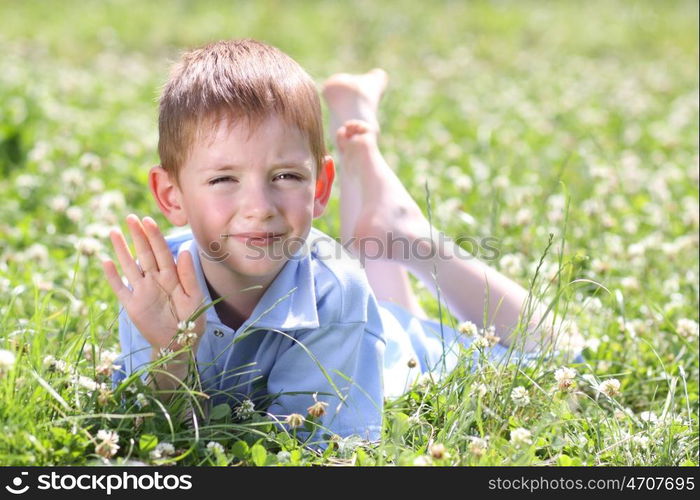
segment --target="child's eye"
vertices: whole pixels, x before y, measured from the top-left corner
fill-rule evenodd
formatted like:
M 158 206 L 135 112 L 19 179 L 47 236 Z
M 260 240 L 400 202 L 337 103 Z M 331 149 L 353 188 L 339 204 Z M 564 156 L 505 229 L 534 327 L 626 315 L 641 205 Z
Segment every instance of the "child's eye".
M 220 184 L 218 183 L 234 181 L 235 179 L 229 176 L 223 176 L 225 177 L 221 177 L 210 180 L 209 183 L 211 185 Z
M 302 180 L 302 178 L 300 175 L 292 173 L 282 173 L 275 176 L 275 179 L 284 180 Z

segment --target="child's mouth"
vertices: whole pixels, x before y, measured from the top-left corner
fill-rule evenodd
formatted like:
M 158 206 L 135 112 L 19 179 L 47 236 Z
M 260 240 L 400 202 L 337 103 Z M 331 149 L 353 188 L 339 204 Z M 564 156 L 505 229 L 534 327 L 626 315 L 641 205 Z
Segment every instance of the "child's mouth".
M 232 237 L 248 246 L 268 246 L 275 242 L 281 240 L 285 233 L 248 232 L 250 233 L 241 233 L 230 235 Z

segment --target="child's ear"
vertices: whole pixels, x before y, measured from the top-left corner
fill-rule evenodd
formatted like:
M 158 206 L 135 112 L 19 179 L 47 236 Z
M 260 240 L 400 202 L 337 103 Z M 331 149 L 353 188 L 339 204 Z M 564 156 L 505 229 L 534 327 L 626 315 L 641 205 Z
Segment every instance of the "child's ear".
M 316 218 L 322 215 L 329 200 L 331 194 L 332 186 L 335 175 L 335 169 L 333 159 L 328 155 L 323 158 L 321 167 L 319 171 L 316 183 L 313 214 L 313 217 Z
M 178 186 L 168 173 L 162 166 L 158 165 L 151 168 L 149 172 L 149 186 L 155 200 L 161 211 L 170 222 L 176 226 L 184 226 L 187 222 L 187 214 L 183 207 L 182 198 L 182 194 Z

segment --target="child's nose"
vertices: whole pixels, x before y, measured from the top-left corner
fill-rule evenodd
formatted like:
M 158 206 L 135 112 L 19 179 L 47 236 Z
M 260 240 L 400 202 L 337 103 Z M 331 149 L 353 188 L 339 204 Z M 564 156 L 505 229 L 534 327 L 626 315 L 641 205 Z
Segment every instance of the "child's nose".
M 276 209 L 269 191 L 267 187 L 258 183 L 251 183 L 243 189 L 239 191 L 240 201 L 240 210 L 242 215 L 246 218 L 263 220 L 269 218 L 275 214 Z

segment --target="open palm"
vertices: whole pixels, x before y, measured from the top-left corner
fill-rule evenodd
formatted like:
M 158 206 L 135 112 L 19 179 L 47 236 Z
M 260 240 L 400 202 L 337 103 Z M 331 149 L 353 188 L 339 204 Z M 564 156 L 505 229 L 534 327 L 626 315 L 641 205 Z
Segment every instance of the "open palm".
M 174 350 L 183 347 L 172 340 L 178 332 L 178 323 L 189 319 L 203 304 L 203 295 L 196 278 L 192 257 L 189 252 L 181 252 L 176 263 L 163 236 L 154 220 L 148 217 L 140 221 L 136 215 L 130 214 L 126 219 L 135 247 L 138 263 L 131 254 L 123 234 L 116 229 L 111 232 L 110 237 L 121 267 L 132 289 L 124 284 L 113 261 L 107 260 L 103 262 L 105 274 L 111 286 L 133 323 L 155 350 L 168 347 Z M 193 347 L 195 351 L 205 326 L 204 315 L 200 315 L 195 321 L 194 332 L 198 335 Z

